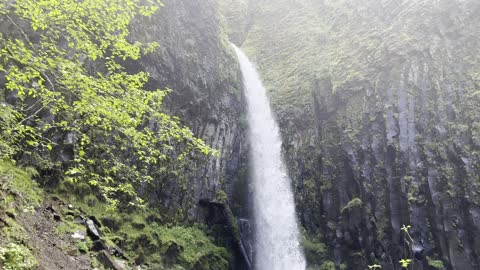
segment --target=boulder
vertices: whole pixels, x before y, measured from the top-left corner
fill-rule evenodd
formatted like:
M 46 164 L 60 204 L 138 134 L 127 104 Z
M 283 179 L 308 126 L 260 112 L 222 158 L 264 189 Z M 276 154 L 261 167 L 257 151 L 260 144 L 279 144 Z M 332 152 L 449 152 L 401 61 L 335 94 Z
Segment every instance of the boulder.
M 108 251 L 109 249 L 105 242 L 102 240 L 97 240 L 93 242 L 92 251 L 94 251 L 98 252 L 104 250 Z
M 73 221 L 75 224 L 86 225 L 85 219 L 81 216 L 76 216 L 78 217 L 75 217 Z
M 86 239 L 86 238 L 85 234 L 81 231 L 76 231 L 75 233 L 70 236 L 75 240 L 80 240 L 82 241 Z
M 106 269 L 118 270 L 122 270 L 126 269 L 118 264 L 114 258 L 105 250 L 103 250 L 99 252 L 96 258 L 97 258 L 98 262 L 103 265 Z
M 87 234 L 93 239 L 91 240 L 99 240 L 100 238 L 100 231 L 96 224 L 95 224 L 93 220 L 90 219 L 86 221 Z

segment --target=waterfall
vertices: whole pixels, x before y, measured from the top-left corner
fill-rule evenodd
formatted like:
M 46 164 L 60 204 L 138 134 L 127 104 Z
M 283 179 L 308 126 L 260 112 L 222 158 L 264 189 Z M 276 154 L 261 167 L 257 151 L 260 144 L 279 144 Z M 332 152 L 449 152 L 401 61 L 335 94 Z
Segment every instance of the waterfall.
M 255 270 L 302 270 L 306 269 L 306 263 L 299 240 L 299 231 L 297 226 L 294 201 L 291 185 L 281 154 L 281 139 L 278 125 L 271 110 L 268 98 L 259 76 L 253 65 L 239 48 L 233 46 L 238 57 L 243 77 L 244 85 L 248 108 L 249 138 L 251 146 L 251 154 L 250 158 L 252 171 L 253 202 L 255 226 L 255 238 L 254 242 L 255 254 Z

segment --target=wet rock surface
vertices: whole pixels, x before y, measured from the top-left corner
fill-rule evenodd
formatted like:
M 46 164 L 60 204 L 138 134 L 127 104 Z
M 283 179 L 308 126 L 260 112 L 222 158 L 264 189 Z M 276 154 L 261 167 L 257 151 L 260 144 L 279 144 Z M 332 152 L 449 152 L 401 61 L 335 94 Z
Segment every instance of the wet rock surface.
M 316 235 L 327 245 L 328 254 L 317 255 L 320 260 L 331 260 L 339 268 L 342 264 L 349 269 L 361 269 L 378 262 L 385 269 L 397 269 L 401 258 L 411 257 L 415 269 L 432 269 L 431 262 L 439 259 L 446 269 L 475 269 L 479 268 L 478 209 L 480 196 L 478 192 L 479 165 L 479 122 L 478 73 L 479 16 L 480 6 L 477 1 L 439 1 L 435 2 L 397 1 L 365 1 L 361 3 L 345 1 L 244 1 L 243 9 L 230 9 L 226 17 L 230 22 L 230 34 L 256 62 L 265 83 L 270 91 L 272 103 L 281 124 L 285 156 L 295 187 L 299 219 L 309 235 Z M 238 28 L 230 16 L 252 17 L 252 28 Z M 411 248 L 405 247 L 407 236 L 402 230 L 403 225 L 411 225 L 409 232 L 415 244 Z M 363 203 L 352 208 L 357 200 Z
M 159 13 L 146 21 L 138 21 L 131 27 L 134 40 L 159 43 L 160 49 L 137 62 L 128 64 L 130 69 L 148 71 L 152 76 L 149 87 L 172 90 L 163 102 L 174 115 L 180 117 L 187 126 L 210 146 L 218 151 L 218 157 L 192 161 L 189 174 L 186 181 L 188 186 L 183 190 L 179 183 L 149 191 L 152 202 L 161 201 L 166 208 L 184 204 L 194 204 L 203 198 L 214 198 L 218 191 L 226 191 L 236 214 L 246 215 L 244 198 L 247 194 L 235 186 L 246 182 L 247 153 L 245 113 L 246 108 L 242 90 L 241 76 L 236 57 L 223 32 L 219 14 L 215 1 L 190 1 L 186 0 L 178 1 L 167 0 Z M 202 220 L 204 219 L 197 207 L 188 207 L 190 218 Z

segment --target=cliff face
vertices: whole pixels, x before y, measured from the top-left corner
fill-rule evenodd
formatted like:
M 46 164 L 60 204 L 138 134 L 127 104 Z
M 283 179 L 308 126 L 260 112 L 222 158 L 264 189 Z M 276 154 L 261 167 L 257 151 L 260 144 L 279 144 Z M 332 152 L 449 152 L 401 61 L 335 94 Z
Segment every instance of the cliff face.
M 367 265 L 380 264 L 386 269 L 400 269 L 399 259 L 411 258 L 414 269 L 456 269 L 477 269 L 479 265 L 480 239 L 480 195 L 478 189 L 480 174 L 479 92 L 480 4 L 475 1 L 364 1 L 360 3 L 349 1 L 227 1 L 223 2 L 223 12 L 229 23 L 231 38 L 241 45 L 257 65 L 268 89 L 283 132 L 285 155 L 295 187 L 300 222 L 305 229 L 305 248 L 311 267 L 334 265 L 351 269 L 366 269 Z M 410 225 L 409 236 L 401 228 Z M 238 25 L 239 18 L 249 23 Z
M 38 152 L 55 171 L 25 157 L 18 163 L 7 161 L 0 171 L 0 194 L 14 194 L 0 197 L 0 229 L 4 231 L 23 226 L 27 231 L 19 231 L 18 235 L 0 234 L 0 268 L 7 267 L 2 256 L 12 250 L 5 250 L 5 244 L 12 242 L 21 242 L 21 247 L 31 251 L 30 257 L 36 257 L 40 266 L 50 269 L 68 268 L 68 260 L 74 260 L 72 253 L 81 252 L 78 269 L 97 268 L 95 255 L 105 255 L 111 264 L 114 256 L 121 257 L 124 264 L 151 269 L 177 268 L 186 269 L 242 269 L 243 265 L 235 216 L 246 216 L 245 198 L 246 190 L 246 152 L 243 96 L 239 68 L 233 51 L 227 42 L 215 1 L 185 0 L 165 0 L 157 13 L 151 17 L 137 18 L 130 26 L 130 42 L 157 42 L 160 48 L 138 60 L 134 57 L 122 62 L 128 75 L 144 71 L 152 75 L 144 89 L 173 89 L 162 102 L 168 114 L 182 119 L 168 122 L 161 118 L 136 119 L 128 117 L 129 122 L 140 122 L 155 131 L 157 125 L 185 125 L 217 151 L 219 155 L 204 157 L 192 149 L 180 161 L 182 144 L 194 144 L 198 141 L 192 137 L 177 144 L 170 141 L 164 144 L 172 152 L 149 148 L 169 155 L 165 159 L 179 160 L 180 166 L 174 162 L 143 167 L 138 166 L 140 158 L 131 149 L 119 147 L 110 137 L 116 137 L 116 126 L 106 131 L 108 139 L 91 136 L 104 149 L 96 156 L 89 157 L 92 164 L 108 161 L 103 153 L 113 149 L 117 150 L 118 159 L 129 171 L 150 179 L 130 185 L 145 199 L 146 208 L 129 206 L 113 211 L 107 206 L 95 184 L 67 180 L 67 168 L 76 157 L 90 154 L 76 148 L 79 143 L 77 134 L 59 129 L 52 133 L 41 133 L 47 139 L 51 139 L 56 146 L 45 146 L 48 152 L 31 143 L 32 152 L 24 153 L 27 157 Z M 0 21 L 7 22 L 1 28 L 2 54 L 6 51 L 3 36 L 39 40 L 44 33 L 31 26 L 29 20 L 8 17 L 12 0 L 0 5 L 1 12 Z M 33 187 L 25 186 L 12 193 L 8 184 L 14 181 L 11 170 L 21 166 L 39 167 L 39 172 L 24 177 L 26 182 L 36 187 L 32 178 L 43 185 L 37 196 L 39 203 L 23 202 L 23 193 L 29 193 Z M 111 70 L 104 67 L 106 59 L 85 60 L 84 55 L 71 53 L 77 66 L 85 67 L 85 73 L 97 74 L 102 79 L 111 75 Z M 16 90 L 7 91 L 4 62 L 0 68 L 0 106 L 16 108 L 15 104 L 20 103 Z M 159 104 L 160 100 L 127 100 L 127 104 Z M 55 115 L 44 109 L 49 119 L 39 118 L 32 126 L 54 120 Z M 35 209 L 22 212 L 26 215 L 34 212 L 35 219 L 24 219 L 22 215 L 16 216 L 15 210 Z M 122 114 L 122 108 L 115 107 L 113 102 L 105 109 L 111 114 Z M 41 241 L 27 243 L 22 240 L 41 233 Z M 56 8 L 55 3 L 42 2 L 46 13 Z M 111 181 L 128 181 L 125 173 L 121 173 Z M 73 251 L 63 250 L 62 238 Z M 173 141 L 181 132 L 165 136 Z M 77 229 L 81 230 L 82 237 L 73 239 Z M 38 252 L 39 247 L 48 246 L 47 253 Z M 81 115 L 72 122 L 88 121 Z M 58 44 L 68 55 L 67 44 Z M 97 232 L 92 236 L 85 231 L 92 228 Z M 98 6 L 92 8 L 92 14 L 103 16 L 95 11 Z M 0 135 L 1 147 L 7 141 Z M 89 31 L 88 26 L 81 25 L 82 31 Z M 114 4 L 111 13 L 120 10 Z M 0 121 L 7 119 L 3 110 Z M 75 3 L 68 2 L 66 7 L 71 8 Z M 34 104 L 28 110 L 33 108 L 37 101 L 26 100 Z M 62 6 L 54 12 L 63 13 Z M 54 261 L 60 261 L 54 266 L 48 266 Z M 54 202 L 63 206 L 50 206 Z M 190 135 L 188 128 L 181 129 Z M 106 268 L 119 269 L 105 264 Z M 121 81 L 117 87 L 124 89 Z M 55 81 L 48 86 L 55 88 Z M 95 107 L 95 102 L 86 104 Z M 23 23 L 16 25 L 17 19 Z M 23 7 L 28 5 L 19 1 Z
M 195 159 L 191 161 L 185 181 L 169 181 L 169 185 L 150 191 L 150 202 L 157 202 L 170 210 L 186 209 L 188 220 L 207 224 L 217 243 L 226 247 L 234 255 L 230 262 L 230 269 L 245 269 L 245 255 L 242 250 L 236 218 L 248 216 L 247 197 L 247 156 L 248 146 L 246 140 L 245 104 L 242 88 L 241 75 L 236 57 L 228 42 L 215 1 L 185 0 L 180 1 L 166 0 L 163 6 L 157 14 L 145 21 L 138 21 L 132 27 L 132 37 L 136 40 L 159 42 L 159 50 L 134 63 L 129 63 L 132 69 L 147 70 L 152 76 L 149 84 L 150 88 L 173 89 L 166 98 L 165 105 L 172 114 L 179 117 L 195 134 L 218 152 L 218 156 L 205 159 Z
M 180 118 L 198 137 L 203 139 L 210 146 L 218 151 L 218 156 L 200 160 L 196 159 L 191 162 L 190 169 L 184 182 L 175 182 L 171 185 L 160 187 L 156 190 L 150 191 L 151 202 L 158 202 L 171 209 L 188 209 L 188 219 L 197 222 L 206 223 L 217 242 L 227 247 L 234 255 L 230 263 L 230 269 L 245 269 L 245 256 L 241 251 L 236 217 L 248 217 L 247 196 L 247 156 L 248 146 L 246 140 L 245 104 L 242 88 L 241 75 L 236 57 L 228 42 L 215 1 L 185 0 L 180 1 L 166 0 L 165 4 L 155 16 L 145 21 L 139 21 L 131 27 L 134 40 L 154 41 L 159 43 L 159 50 L 137 62 L 131 64 L 131 68 L 145 70 L 152 75 L 149 85 L 153 88 L 172 89 L 171 93 L 166 97 L 165 104 L 169 111 Z
M 157 14 L 146 21 L 137 22 L 132 28 L 133 39 L 158 42 L 160 46 L 158 51 L 135 63 L 131 63 L 132 68 L 147 70 L 153 76 L 149 83 L 153 88 L 174 89 L 166 98 L 165 104 L 170 111 L 181 119 L 198 136 L 219 151 L 219 156 L 208 160 L 198 161 L 192 164 L 186 187 L 175 187 L 152 194 L 153 200 L 157 197 L 165 199 L 167 204 L 175 205 L 183 203 L 182 190 L 191 194 L 189 202 L 197 203 L 199 199 L 214 199 L 218 192 L 226 191 L 230 198 L 239 197 L 233 194 L 235 182 L 242 181 L 241 169 L 245 164 L 245 127 L 243 123 L 245 109 L 241 87 L 241 77 L 236 59 L 221 25 L 219 14 L 213 1 L 163 1 L 165 5 Z M 240 205 L 232 205 L 239 209 Z M 233 204 L 242 202 L 236 200 Z M 192 215 L 198 215 L 193 210 Z

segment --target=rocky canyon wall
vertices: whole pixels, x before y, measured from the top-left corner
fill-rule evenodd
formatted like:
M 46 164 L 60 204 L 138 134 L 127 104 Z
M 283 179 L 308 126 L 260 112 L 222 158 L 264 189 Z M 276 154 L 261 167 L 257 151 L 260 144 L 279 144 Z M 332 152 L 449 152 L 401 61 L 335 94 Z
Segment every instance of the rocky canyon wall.
M 231 38 L 244 48 L 257 65 L 268 89 L 283 132 L 285 155 L 295 187 L 299 218 L 304 228 L 304 244 L 311 268 L 335 266 L 340 269 L 366 269 L 368 265 L 379 264 L 385 269 L 400 269 L 399 259 L 411 258 L 415 269 L 477 269 L 479 265 L 480 240 L 479 211 L 479 154 L 480 138 L 479 53 L 480 5 L 475 1 L 283 1 L 224 1 L 223 12 L 229 24 Z M 412 239 L 401 229 L 406 225 Z

